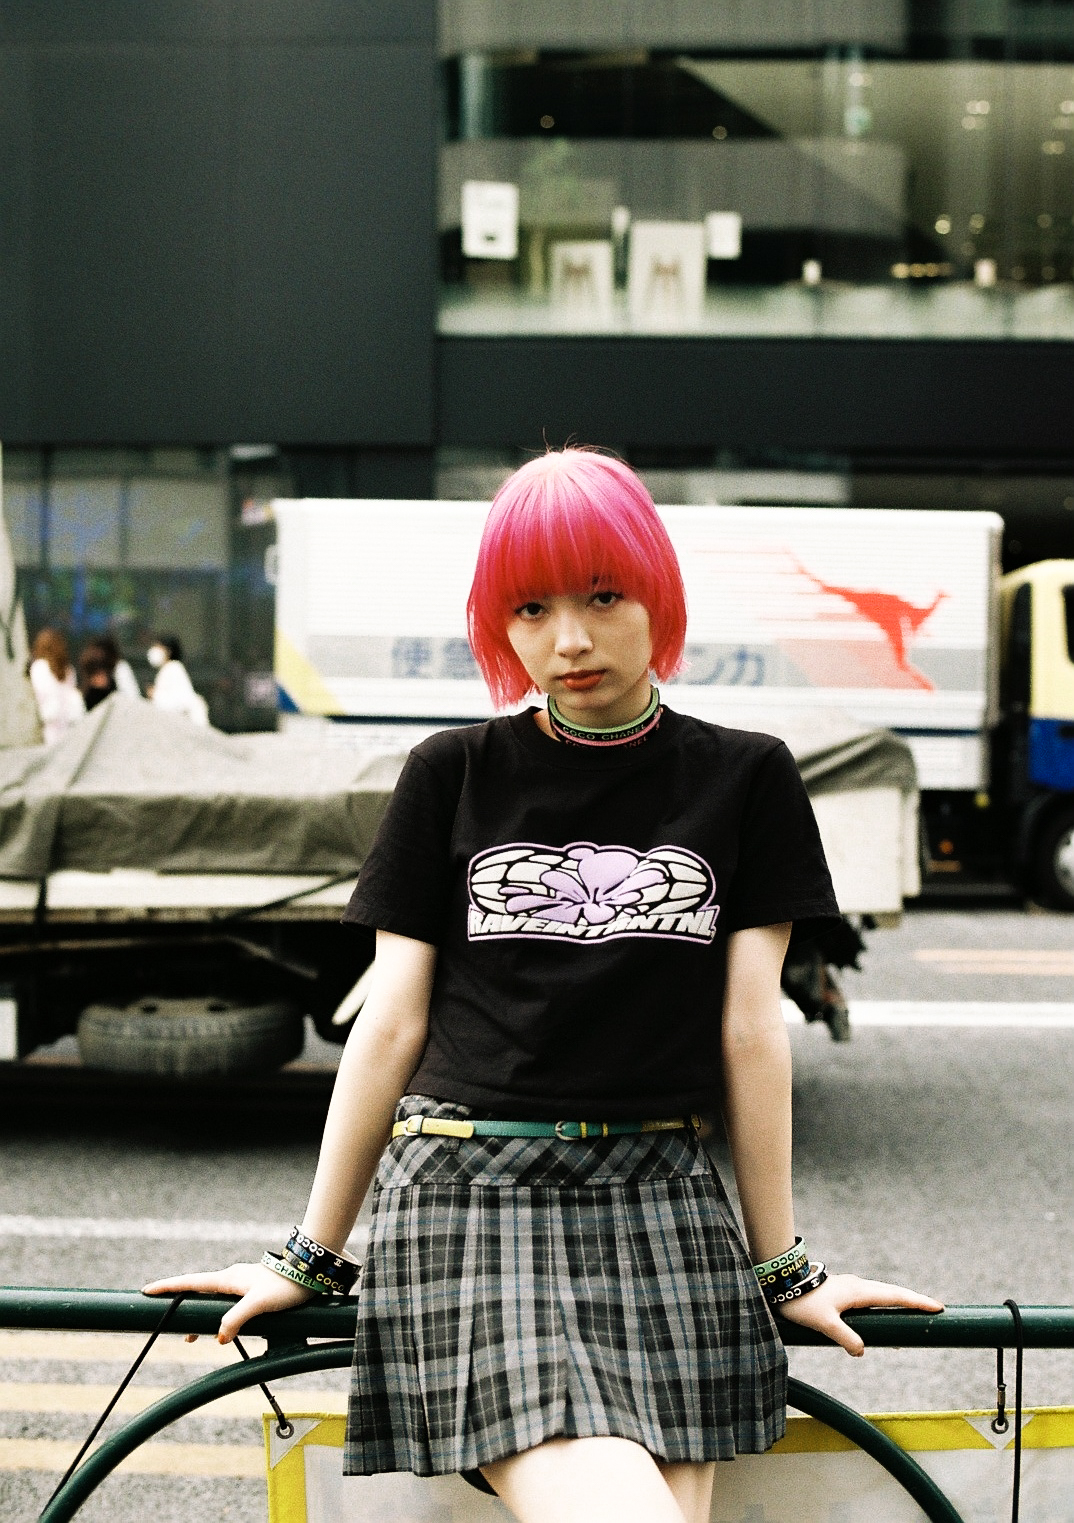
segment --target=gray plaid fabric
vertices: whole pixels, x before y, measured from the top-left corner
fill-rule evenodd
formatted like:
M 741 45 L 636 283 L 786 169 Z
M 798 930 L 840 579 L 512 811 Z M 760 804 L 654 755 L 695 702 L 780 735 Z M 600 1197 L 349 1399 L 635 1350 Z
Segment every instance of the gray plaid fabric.
M 390 1143 L 380 1165 L 361 1293 L 344 1462 L 348 1475 L 407 1470 L 422 1475 L 460 1472 L 527 1449 L 553 1436 L 614 1435 L 634 1440 L 655 1456 L 672 1461 L 705 1461 L 765 1450 L 785 1432 L 786 1357 L 739 1236 L 724 1189 L 694 1134 L 684 1131 L 597 1140 L 399 1138 Z M 475 1115 L 463 1106 L 408 1095 L 397 1114 Z

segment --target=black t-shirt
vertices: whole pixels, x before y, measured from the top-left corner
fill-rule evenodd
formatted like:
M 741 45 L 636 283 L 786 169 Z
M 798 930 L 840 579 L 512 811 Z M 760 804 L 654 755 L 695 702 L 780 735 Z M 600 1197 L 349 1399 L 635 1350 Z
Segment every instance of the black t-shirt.
M 343 918 L 433 944 L 439 949 L 425 1049 L 410 1090 L 519 1118 L 645 1119 L 711 1107 L 719 1085 L 721 1016 L 728 935 L 738 929 L 839 914 L 812 809 L 791 753 L 774 737 L 715 726 L 665 710 L 659 729 L 637 747 L 587 749 L 552 740 L 537 727 L 533 711 L 435 735 L 413 749 Z

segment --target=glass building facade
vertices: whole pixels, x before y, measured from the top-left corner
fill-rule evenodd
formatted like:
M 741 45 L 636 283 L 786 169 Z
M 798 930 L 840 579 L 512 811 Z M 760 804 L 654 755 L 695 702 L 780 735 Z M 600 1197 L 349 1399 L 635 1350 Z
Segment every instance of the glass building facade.
M 3 503 L 30 635 L 47 625 L 64 631 L 74 654 L 93 636 L 110 633 L 134 668 L 144 691 L 153 677 L 144 655 L 156 637 L 178 636 L 195 686 L 208 700 L 212 722 L 226 729 L 274 728 L 277 699 L 272 673 L 274 606 L 271 579 L 274 530 L 268 507 L 272 497 L 291 495 L 291 479 L 274 450 L 239 446 L 233 449 L 6 449 L 3 458 Z
M 1074 7 L 1069 0 L 859 0 L 853 3 L 645 4 L 638 0 L 536 0 L 524 6 L 491 6 L 483 0 L 442 0 L 441 33 L 444 108 L 440 183 L 441 333 L 455 335 L 572 333 L 1041 339 L 1074 339 Z

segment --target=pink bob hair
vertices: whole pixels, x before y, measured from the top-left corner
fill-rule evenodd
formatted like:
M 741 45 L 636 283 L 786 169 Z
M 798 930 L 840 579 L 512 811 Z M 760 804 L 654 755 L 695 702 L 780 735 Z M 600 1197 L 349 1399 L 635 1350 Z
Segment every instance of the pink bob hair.
M 496 495 L 484 527 L 467 608 L 470 644 L 496 707 L 517 703 L 535 687 L 511 646 L 506 629 L 513 611 L 529 599 L 612 588 L 643 604 L 649 613 L 653 647 L 651 666 L 660 681 L 668 680 L 681 666 L 686 630 L 686 601 L 680 568 L 672 543 L 643 483 L 625 463 L 591 449 L 572 447 L 538 456 L 515 472 Z

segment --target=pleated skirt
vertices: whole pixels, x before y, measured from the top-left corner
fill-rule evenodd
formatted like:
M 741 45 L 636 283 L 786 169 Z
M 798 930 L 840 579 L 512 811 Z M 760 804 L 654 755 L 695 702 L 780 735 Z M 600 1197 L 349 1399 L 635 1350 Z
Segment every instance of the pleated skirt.
M 683 1131 L 593 1140 L 404 1137 L 392 1141 L 381 1160 L 361 1289 L 344 1458 L 346 1474 L 410 1471 L 424 1476 L 462 1472 L 523 1451 L 553 1437 L 613 1435 L 635 1441 L 656 1457 L 672 1462 L 721 1460 L 768 1449 L 785 1430 L 786 1355 L 739 1234 L 724 1187 L 695 1134 Z M 397 1111 L 459 1118 L 477 1114 L 465 1106 L 407 1095 Z

